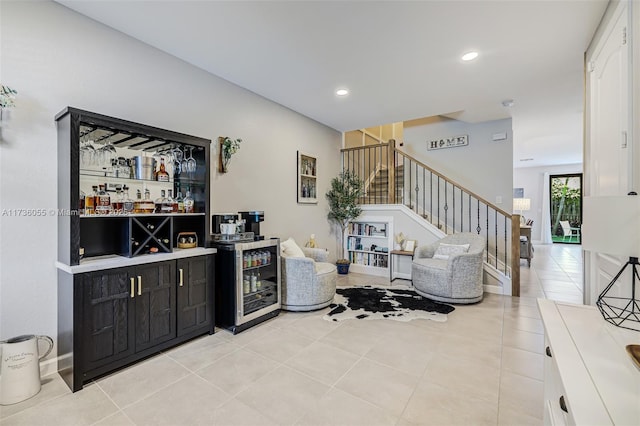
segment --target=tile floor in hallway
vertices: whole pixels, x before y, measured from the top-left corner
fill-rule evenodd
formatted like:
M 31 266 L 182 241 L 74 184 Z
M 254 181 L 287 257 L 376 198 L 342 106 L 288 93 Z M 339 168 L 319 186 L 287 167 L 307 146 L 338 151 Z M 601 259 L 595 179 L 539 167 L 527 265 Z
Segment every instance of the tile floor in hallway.
M 536 246 L 531 268 L 521 263 L 522 297 L 514 298 L 488 294 L 480 304 L 457 307 L 444 324 L 423 319 L 409 322 L 352 320 L 334 323 L 322 319 L 323 311 L 308 313 L 287 313 L 235 336 L 225 331 L 197 339 L 89 384 L 80 392 L 72 393 L 57 375 L 44 376 L 42 391 L 32 399 L 10 406 L 0 406 L 1 425 L 395 425 L 542 425 L 543 371 L 543 327 L 535 304 L 538 297 L 581 303 L 582 259 L 579 245 Z M 356 274 L 339 277 L 339 285 L 389 284 L 388 280 Z

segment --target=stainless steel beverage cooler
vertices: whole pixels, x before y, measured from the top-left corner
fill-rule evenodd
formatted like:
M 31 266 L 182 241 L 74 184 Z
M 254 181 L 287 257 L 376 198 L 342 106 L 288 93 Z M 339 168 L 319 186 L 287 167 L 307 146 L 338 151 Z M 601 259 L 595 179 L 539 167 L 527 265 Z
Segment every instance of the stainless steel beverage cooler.
M 245 242 L 218 240 L 211 244 L 219 250 L 216 257 L 215 313 L 216 326 L 226 328 L 235 334 L 270 318 L 277 316 L 281 307 L 280 288 L 281 284 L 280 271 L 280 255 L 279 238 L 266 239 L 266 240 Z

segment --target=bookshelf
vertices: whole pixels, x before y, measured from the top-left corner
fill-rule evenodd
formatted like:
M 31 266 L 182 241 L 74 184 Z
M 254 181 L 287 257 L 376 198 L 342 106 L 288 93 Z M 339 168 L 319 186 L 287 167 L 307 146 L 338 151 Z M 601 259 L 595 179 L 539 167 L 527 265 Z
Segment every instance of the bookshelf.
M 362 217 L 357 220 L 350 222 L 345 233 L 345 250 L 346 258 L 351 261 L 350 271 L 358 273 L 362 273 L 379 276 L 388 276 L 389 272 L 390 248 L 393 244 L 393 217 L 370 216 L 368 217 Z

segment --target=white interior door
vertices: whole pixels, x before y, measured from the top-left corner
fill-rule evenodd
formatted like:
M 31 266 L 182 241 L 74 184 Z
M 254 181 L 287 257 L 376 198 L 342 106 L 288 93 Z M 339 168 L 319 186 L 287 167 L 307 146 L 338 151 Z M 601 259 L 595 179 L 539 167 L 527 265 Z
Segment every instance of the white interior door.
M 592 44 L 587 52 L 587 96 L 586 100 L 587 122 L 585 154 L 585 196 L 608 195 L 624 195 L 630 190 L 632 183 L 632 151 L 631 142 L 628 138 L 629 128 L 631 74 L 629 68 L 629 45 L 632 38 L 627 36 L 628 22 L 628 2 L 622 1 L 618 3 L 612 3 L 613 10 L 608 10 Z M 627 259 L 620 259 L 604 254 L 592 253 L 585 257 L 585 303 L 594 304 L 598 295 L 622 266 Z M 626 282 L 627 277 L 620 278 Z

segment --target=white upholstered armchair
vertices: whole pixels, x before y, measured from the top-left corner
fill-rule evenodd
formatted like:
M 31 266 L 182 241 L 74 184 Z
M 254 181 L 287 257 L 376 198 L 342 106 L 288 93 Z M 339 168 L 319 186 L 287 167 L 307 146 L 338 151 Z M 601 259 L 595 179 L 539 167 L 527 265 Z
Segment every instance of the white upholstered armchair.
M 481 301 L 483 297 L 483 256 L 485 245 L 485 240 L 482 236 L 472 233 L 458 233 L 447 236 L 431 245 L 421 246 L 415 250 L 412 266 L 412 276 L 413 284 L 417 293 L 434 300 L 451 303 L 473 303 Z
M 304 257 L 298 257 L 287 256 L 284 252 L 281 261 L 281 289 L 282 309 L 290 311 L 309 311 L 323 308 L 329 305 L 333 300 L 336 289 L 337 270 L 335 264 L 327 263 L 328 253 L 325 249 L 313 248 L 301 248 Z

